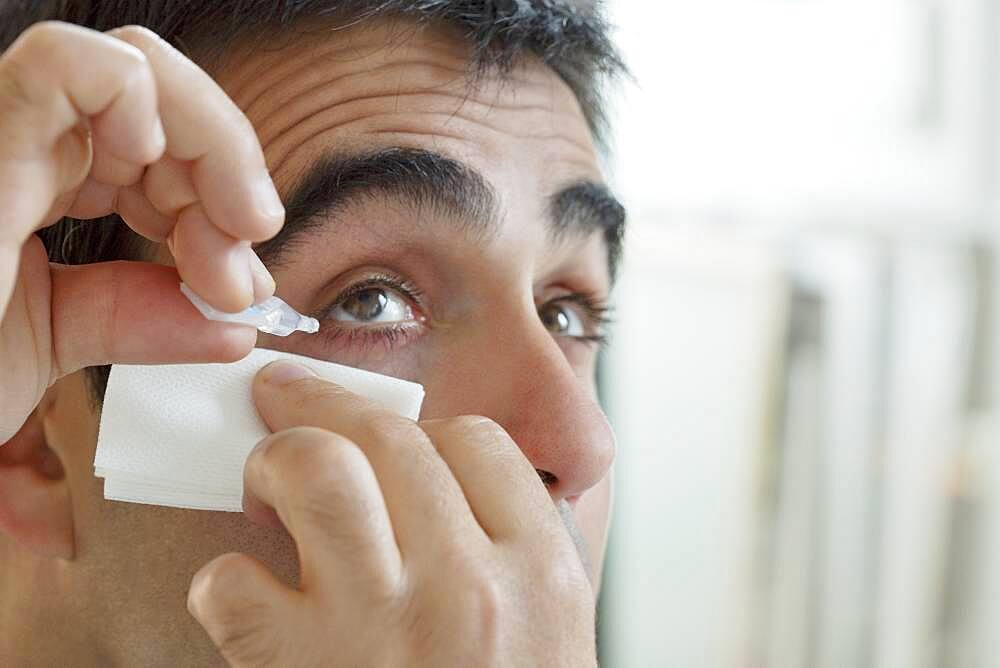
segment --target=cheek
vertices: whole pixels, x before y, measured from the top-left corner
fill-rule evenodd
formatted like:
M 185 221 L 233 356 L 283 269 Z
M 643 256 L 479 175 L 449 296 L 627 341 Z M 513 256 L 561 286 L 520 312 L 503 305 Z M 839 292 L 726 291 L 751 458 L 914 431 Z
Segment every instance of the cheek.
M 586 542 L 590 560 L 594 571 L 594 581 L 599 583 L 606 545 L 610 515 L 614 468 L 612 468 L 604 479 L 581 496 L 574 507 L 574 515 L 578 528 Z

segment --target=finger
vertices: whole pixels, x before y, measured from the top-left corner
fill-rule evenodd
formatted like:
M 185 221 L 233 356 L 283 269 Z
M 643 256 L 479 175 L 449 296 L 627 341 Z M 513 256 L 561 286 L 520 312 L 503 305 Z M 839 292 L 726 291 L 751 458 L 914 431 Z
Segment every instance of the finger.
M 254 300 L 257 304 L 274 295 L 276 288 L 275 280 L 255 251 L 251 248 L 249 251 L 249 262 L 253 285 Z
M 50 221 L 55 222 L 64 215 L 83 220 L 93 219 L 112 213 L 115 209 L 115 201 L 119 195 L 119 190 L 118 186 L 109 185 L 90 178 L 87 178 L 71 198 L 68 208 L 54 211 L 56 219 Z
M 78 186 L 57 196 L 40 227 L 44 227 L 54 224 L 66 215 L 80 219 L 97 218 L 113 212 L 115 199 L 117 195 L 117 186 L 97 181 L 90 176 L 94 155 L 94 150 L 89 120 L 84 118 L 75 128 L 61 137 L 57 142 L 57 150 L 62 152 L 56 162 L 68 166 L 77 165 L 80 169 Z M 71 179 L 75 183 L 78 179 Z
M 176 219 L 180 212 L 198 201 L 198 195 L 191 180 L 189 166 L 168 156 L 148 167 L 144 176 L 142 187 L 146 196 L 155 208 L 164 215 L 171 218 Z
M 117 158 L 99 143 L 94 149 L 93 160 L 89 176 L 98 182 L 118 186 L 127 186 L 139 182 L 142 178 L 145 166 Z
M 192 179 L 203 207 L 211 221 L 231 237 L 253 241 L 263 241 L 278 233 L 284 218 L 284 209 L 269 175 L 255 131 L 245 116 L 211 77 L 151 31 L 137 26 L 129 26 L 108 32 L 115 37 L 134 45 L 146 55 L 155 74 L 160 100 L 159 110 L 166 133 L 169 153 L 172 158 L 191 162 Z
M 51 314 L 55 378 L 85 367 L 113 363 L 168 363 L 229 362 L 242 358 L 252 350 L 256 340 L 256 330 L 250 327 L 206 320 L 179 290 L 179 277 L 173 268 L 140 262 L 109 262 L 75 266 L 51 265 L 52 291 Z
M 6 239 L 18 247 L 39 224 L 56 196 L 78 186 L 84 175 L 79 165 L 59 164 L 66 151 L 53 151 L 55 146 L 87 117 L 92 117 L 90 127 L 95 141 L 100 141 L 116 157 L 139 164 L 151 162 L 161 155 L 165 144 L 157 113 L 156 88 L 151 69 L 144 55 L 134 47 L 91 30 L 61 23 L 43 22 L 27 29 L 0 59 L 0 144 L 3 154 L 0 164 L 0 201 L 5 202 L 0 225 L 0 245 Z
M 382 598 L 393 595 L 400 583 L 402 566 L 382 492 L 369 462 L 357 446 L 343 436 L 312 427 L 295 427 L 274 433 L 263 440 L 249 455 L 244 471 L 245 506 L 265 505 L 273 508 L 298 547 L 303 592 L 315 589 L 329 593 L 355 592 L 360 586 L 367 594 Z
M 529 531 L 537 534 L 539 530 L 539 518 L 547 518 L 549 526 L 559 527 L 559 520 L 550 497 L 533 466 L 517 445 L 500 425 L 490 419 L 479 416 L 463 416 L 455 418 L 423 421 L 419 425 L 429 436 L 436 449 L 458 482 L 477 520 L 487 534 L 496 542 L 512 539 Z
M 469 534 L 472 528 L 482 536 L 456 481 L 429 441 L 427 434 L 414 423 L 334 384 L 321 380 L 299 365 L 279 361 L 268 365 L 255 378 L 253 394 L 258 411 L 269 428 L 276 431 L 299 425 L 315 426 L 340 434 L 356 444 L 364 453 L 371 465 L 382 490 L 399 546 L 404 556 L 428 549 L 436 550 L 438 545 Z
M 140 186 L 135 185 L 117 189 L 115 210 L 130 227 L 152 241 L 164 242 L 174 227 L 176 220 L 163 215 L 149 202 Z
M 302 615 L 301 595 L 280 583 L 264 564 L 245 554 L 232 553 L 217 557 L 199 570 L 192 580 L 187 599 L 188 610 L 203 627 L 222 655 L 233 665 L 278 665 L 284 657 L 295 656 L 285 644 L 290 639 L 282 630 L 289 629 L 298 630 L 311 621 Z
M 57 140 L 54 154 L 56 164 L 61 175 L 60 182 L 64 184 L 80 184 L 86 179 L 91 169 L 93 158 L 93 150 L 91 134 L 88 128 L 83 124 L 79 124 Z M 71 185 L 69 190 L 63 190 L 64 195 L 71 193 L 74 188 Z
M 173 229 L 167 237 L 167 244 L 173 256 L 181 277 L 196 293 L 217 308 L 230 312 L 237 312 L 247 308 L 253 303 L 253 276 L 250 265 L 250 243 L 232 237 L 210 223 L 200 205 L 196 204 L 181 212 Z

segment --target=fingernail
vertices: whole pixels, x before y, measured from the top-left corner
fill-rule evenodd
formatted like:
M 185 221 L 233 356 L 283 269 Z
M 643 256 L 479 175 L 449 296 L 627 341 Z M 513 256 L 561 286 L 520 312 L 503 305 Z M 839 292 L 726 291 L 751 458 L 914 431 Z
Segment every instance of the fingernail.
M 254 303 L 258 304 L 274 295 L 276 285 L 273 277 L 254 250 L 248 248 L 249 264 L 252 278 L 254 298 Z
M 285 385 L 298 380 L 309 378 L 316 377 L 315 373 L 308 368 L 299 364 L 290 361 L 280 360 L 268 364 L 261 372 L 262 379 L 267 383 L 279 386 Z
M 258 183 L 256 190 L 257 207 L 267 218 L 277 220 L 283 220 L 285 214 L 285 210 L 282 202 L 269 175 L 265 173 Z

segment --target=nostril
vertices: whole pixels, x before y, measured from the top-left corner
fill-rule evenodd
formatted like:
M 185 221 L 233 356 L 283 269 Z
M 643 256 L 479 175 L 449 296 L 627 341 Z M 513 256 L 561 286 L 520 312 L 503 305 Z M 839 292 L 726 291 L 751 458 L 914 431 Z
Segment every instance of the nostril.
M 551 488 L 558 482 L 558 478 L 550 472 L 543 470 L 535 469 L 543 483 L 547 488 Z

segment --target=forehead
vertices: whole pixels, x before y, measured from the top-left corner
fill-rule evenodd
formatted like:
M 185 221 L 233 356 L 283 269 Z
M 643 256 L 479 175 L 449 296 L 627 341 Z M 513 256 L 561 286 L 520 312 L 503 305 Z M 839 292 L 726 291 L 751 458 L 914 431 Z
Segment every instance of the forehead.
M 488 73 L 469 79 L 469 49 L 459 36 L 444 28 L 385 21 L 339 30 L 313 30 L 285 39 L 273 48 L 233 54 L 215 76 L 255 126 L 275 181 L 285 192 L 293 186 L 306 167 L 332 151 L 347 152 L 393 147 L 425 148 L 463 162 L 484 174 L 502 197 L 518 199 L 504 202 L 507 209 L 523 208 L 525 195 L 537 203 L 566 182 L 601 179 L 594 146 L 584 115 L 572 91 L 553 71 L 537 60 L 526 56 L 506 77 Z

